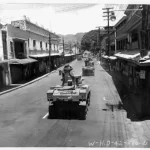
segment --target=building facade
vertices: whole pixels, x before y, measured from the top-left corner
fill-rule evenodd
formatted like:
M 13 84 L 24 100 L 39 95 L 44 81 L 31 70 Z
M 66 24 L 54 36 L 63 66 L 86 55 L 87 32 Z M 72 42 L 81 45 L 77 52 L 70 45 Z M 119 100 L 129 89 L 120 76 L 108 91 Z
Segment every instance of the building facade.
M 57 52 L 58 50 L 58 46 L 60 41 L 59 36 L 58 36 L 53 33 L 52 33 L 48 30 L 44 29 L 44 28 L 39 26 L 35 24 L 30 21 L 26 20 L 16 20 L 18 21 L 13 21 L 12 20 L 11 25 L 17 28 L 20 28 L 22 30 L 26 31 L 26 32 L 28 35 L 29 54 L 32 53 L 33 50 L 38 52 L 40 53 L 42 50 L 42 52 L 44 51 L 48 51 L 49 49 L 49 34 L 50 36 L 51 48 L 52 52 Z
M 150 100 L 149 102 L 150 96 L 149 86 L 150 80 L 150 57 L 149 53 L 148 44 L 147 45 L 147 50 L 146 47 L 146 43 L 148 43 L 150 39 L 148 35 L 149 31 L 148 25 L 144 25 L 149 22 L 150 22 L 149 15 L 150 17 L 150 12 L 145 10 L 144 9 L 144 8 L 149 6 L 143 6 L 143 9 L 141 9 L 141 5 L 128 5 L 128 6 L 125 12 L 124 12 L 126 16 L 125 16 L 114 26 L 116 30 L 116 34 L 114 40 L 116 47 L 116 51 L 115 55 L 118 59 L 115 59 L 114 68 L 115 72 L 121 75 L 121 80 L 127 88 L 130 94 L 131 100 L 133 101 L 137 100 L 139 102 L 134 102 L 134 106 L 137 111 L 137 115 L 142 116 L 150 115 L 149 106 L 150 108 Z M 146 20 L 142 19 L 146 17 Z
M 42 74 L 47 72 L 47 68 L 51 66 L 49 65 L 54 63 L 52 59 L 55 59 L 57 55 L 52 55 L 51 59 L 51 63 L 49 64 L 49 52 L 50 54 L 57 53 L 59 57 L 59 53 L 58 48 L 59 40 L 60 42 L 59 37 L 55 34 L 46 30 L 43 28 L 27 20 L 16 20 L 18 21 L 13 21 L 9 24 L 5 25 L 0 31 L 0 63 L 0 67 L 3 63 L 3 68 L 1 66 L 0 68 L 0 82 L 5 84 L 3 85 L 8 85 L 14 83 L 18 83 L 22 81 L 23 80 L 28 80 L 37 75 Z M 4 72 L 4 67 L 6 70 Z M 39 57 L 36 56 L 38 55 Z M 4 65 L 5 62 L 5 67 Z

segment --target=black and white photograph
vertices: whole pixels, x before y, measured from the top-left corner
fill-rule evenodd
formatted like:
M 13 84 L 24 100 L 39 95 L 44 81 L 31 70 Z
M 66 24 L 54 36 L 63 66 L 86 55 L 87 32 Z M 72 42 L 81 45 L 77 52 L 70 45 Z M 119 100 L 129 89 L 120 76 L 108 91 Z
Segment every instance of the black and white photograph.
M 57 148 L 124 148 L 150 148 L 150 2 L 140 1 L 125 1 L 75 0 L 21 0 L 2 0 L 0 3 L 0 148 Z

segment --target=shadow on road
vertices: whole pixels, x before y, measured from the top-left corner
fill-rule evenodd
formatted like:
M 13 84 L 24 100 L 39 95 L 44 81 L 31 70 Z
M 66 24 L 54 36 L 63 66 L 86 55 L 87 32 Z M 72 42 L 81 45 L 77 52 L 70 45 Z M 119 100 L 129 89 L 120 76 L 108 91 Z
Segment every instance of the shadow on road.
M 71 120 L 83 120 L 79 118 L 79 116 L 78 112 L 74 113 L 76 112 L 72 112 L 62 111 L 62 112 L 52 117 L 48 116 L 48 118 L 46 118 L 51 120 L 52 119 L 58 119 Z

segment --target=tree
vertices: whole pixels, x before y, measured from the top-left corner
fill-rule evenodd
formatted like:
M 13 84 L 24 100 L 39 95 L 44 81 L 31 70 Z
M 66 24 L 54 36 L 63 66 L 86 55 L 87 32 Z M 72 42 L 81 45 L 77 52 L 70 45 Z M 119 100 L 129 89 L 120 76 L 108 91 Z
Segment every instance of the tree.
M 99 42 L 98 38 L 99 36 L 99 32 L 96 30 L 92 30 L 90 31 L 83 35 L 85 36 L 82 37 L 81 44 L 81 48 L 84 50 L 89 50 L 95 53 L 96 52 L 98 52 L 98 48 L 97 48 L 99 44 L 98 42 Z M 103 29 L 100 36 L 101 36 L 102 38 L 105 33 Z

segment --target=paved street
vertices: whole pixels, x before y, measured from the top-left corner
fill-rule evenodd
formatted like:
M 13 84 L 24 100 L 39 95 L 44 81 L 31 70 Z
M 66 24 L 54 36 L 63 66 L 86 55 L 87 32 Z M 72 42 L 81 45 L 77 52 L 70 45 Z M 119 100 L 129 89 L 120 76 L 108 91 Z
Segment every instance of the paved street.
M 65 119 L 59 120 L 55 119 L 51 120 L 45 117 L 48 111 L 48 103 L 46 97 L 46 93 L 50 86 L 53 86 L 61 83 L 60 79 L 59 72 L 57 71 L 49 76 L 38 81 L 25 87 L 19 89 L 15 91 L 0 96 L 0 146 L 19 147 L 87 147 L 150 147 L 148 140 L 150 141 L 150 136 L 148 131 L 144 129 L 144 124 L 141 122 L 132 122 L 126 118 L 126 114 L 125 110 L 116 108 L 116 106 L 120 100 L 119 95 L 114 85 L 110 75 L 95 61 L 95 76 L 85 77 L 84 83 L 91 85 L 91 104 L 89 108 L 86 120 L 69 120 Z M 81 61 L 75 61 L 71 64 L 77 73 L 81 73 L 81 68 L 84 64 L 83 60 Z

